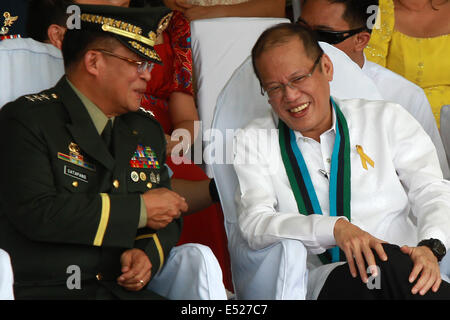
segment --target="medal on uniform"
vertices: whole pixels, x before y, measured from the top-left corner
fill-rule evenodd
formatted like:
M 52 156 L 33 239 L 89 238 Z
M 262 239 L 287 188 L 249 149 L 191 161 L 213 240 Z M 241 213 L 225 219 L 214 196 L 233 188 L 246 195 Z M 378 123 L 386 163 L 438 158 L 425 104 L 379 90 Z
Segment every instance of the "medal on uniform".
M 139 144 L 131 159 L 130 160 L 130 167 L 135 168 L 147 168 L 160 169 L 159 161 L 158 160 L 155 152 L 148 146 L 144 146 L 140 144 Z
M 142 181 L 146 181 L 147 179 L 147 177 L 145 173 L 144 172 L 140 172 L 139 176 Z
M 137 172 L 136 171 L 132 171 L 130 175 L 131 178 L 133 182 L 138 182 L 139 180 L 139 176 Z
M 69 155 L 59 152 L 57 154 L 58 159 L 66 161 L 73 164 L 84 168 L 92 171 L 96 171 L 95 165 L 92 164 L 85 161 L 83 156 L 81 155 L 79 146 L 73 142 L 71 142 L 68 147 L 69 151 Z

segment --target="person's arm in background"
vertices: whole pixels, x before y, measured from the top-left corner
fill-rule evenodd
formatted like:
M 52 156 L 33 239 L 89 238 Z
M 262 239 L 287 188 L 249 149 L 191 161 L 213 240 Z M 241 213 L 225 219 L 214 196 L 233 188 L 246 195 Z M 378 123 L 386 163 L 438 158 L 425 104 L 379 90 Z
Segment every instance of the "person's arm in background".
M 186 153 L 194 142 L 196 138 L 195 127 L 195 121 L 199 120 L 198 112 L 192 95 L 184 92 L 174 92 L 170 94 L 169 103 L 169 113 L 171 121 L 172 122 L 174 131 L 178 129 L 183 129 L 188 131 L 184 133 L 189 133 L 190 141 L 181 141 L 180 139 L 176 139 L 176 135 L 173 135 L 172 139 L 166 135 L 167 141 L 167 155 L 170 156 L 173 148 L 180 143 L 183 143 L 183 152 Z M 186 136 L 181 131 L 180 136 Z
M 285 17 L 285 8 L 286 4 L 285 0 L 249 0 L 251 1 L 230 5 L 223 5 L 203 6 L 191 5 L 188 0 L 163 0 L 166 6 L 174 10 L 182 11 L 184 14 L 190 21 L 200 19 L 227 17 Z

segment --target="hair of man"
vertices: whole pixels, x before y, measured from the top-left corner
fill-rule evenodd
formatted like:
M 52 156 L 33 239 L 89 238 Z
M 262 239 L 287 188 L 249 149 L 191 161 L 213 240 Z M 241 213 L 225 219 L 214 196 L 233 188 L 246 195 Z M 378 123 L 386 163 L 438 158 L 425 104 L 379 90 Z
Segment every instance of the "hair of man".
M 62 52 L 66 73 L 70 72 L 71 68 L 81 61 L 86 52 L 95 48 L 102 48 L 106 50 L 111 51 L 121 43 L 112 36 L 104 32 L 87 30 L 82 28 L 80 29 L 68 30 L 65 35 L 62 46 Z
M 310 28 L 304 25 L 288 23 L 282 23 L 266 29 L 258 39 L 252 50 L 252 62 L 254 71 L 261 84 L 261 80 L 256 65 L 256 60 L 267 50 L 273 47 L 279 46 L 284 44 L 295 38 L 299 39 L 303 45 L 307 57 L 314 60 L 324 52 L 319 45 L 315 33 Z M 321 67 L 319 63 L 319 71 Z
M 53 24 L 66 27 L 66 23 L 69 16 L 67 12 L 68 7 L 75 4 L 75 2 L 71 0 L 29 0 L 27 11 L 30 13 L 27 15 L 26 28 L 28 36 L 39 42 L 45 42 L 49 40 L 48 33 L 48 28 Z
M 351 29 L 366 27 L 367 31 L 370 32 L 372 31 L 368 26 L 367 22 L 371 17 L 373 15 L 373 11 L 367 9 L 372 6 L 379 6 L 379 0 L 326 0 L 331 4 L 342 4 L 346 7 L 344 13 L 342 17 L 349 25 Z M 304 0 L 303 3 L 304 4 L 309 0 Z M 311 0 L 309 1 L 315 1 Z

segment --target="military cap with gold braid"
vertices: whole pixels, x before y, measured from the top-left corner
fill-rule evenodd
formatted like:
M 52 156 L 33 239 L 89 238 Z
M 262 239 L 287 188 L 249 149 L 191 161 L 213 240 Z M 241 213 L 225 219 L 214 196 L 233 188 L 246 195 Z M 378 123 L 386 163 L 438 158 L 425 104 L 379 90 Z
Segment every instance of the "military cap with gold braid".
M 159 7 L 155 8 L 150 7 L 142 8 L 129 8 L 114 6 L 84 5 L 78 5 L 81 10 L 81 28 L 87 28 L 94 31 L 102 31 L 118 39 L 121 43 L 134 52 L 144 58 L 155 63 L 162 64 L 161 59 L 154 49 L 157 36 L 160 33 L 166 28 L 170 21 L 172 14 L 169 9 Z

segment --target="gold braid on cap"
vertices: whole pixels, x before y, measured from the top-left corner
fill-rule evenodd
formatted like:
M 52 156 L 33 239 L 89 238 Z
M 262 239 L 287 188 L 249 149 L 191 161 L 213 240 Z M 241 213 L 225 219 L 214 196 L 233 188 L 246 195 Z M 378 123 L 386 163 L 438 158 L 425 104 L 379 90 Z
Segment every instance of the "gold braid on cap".
M 149 32 L 148 37 L 142 36 L 142 28 L 119 20 L 91 14 L 85 14 L 87 13 L 81 15 L 81 20 L 87 22 L 101 24 L 103 31 L 112 33 L 135 40 L 143 43 L 153 47 L 155 43 L 156 39 L 156 34 L 152 31 Z
M 166 29 L 169 24 L 171 19 L 173 15 L 173 12 L 171 12 L 165 16 L 159 21 L 157 30 L 156 32 L 158 36 Z
M 128 41 L 128 42 L 132 47 L 140 52 L 145 55 L 151 58 L 160 62 L 162 61 L 158 54 L 153 50 L 150 49 L 143 46 L 139 43 L 135 41 Z

